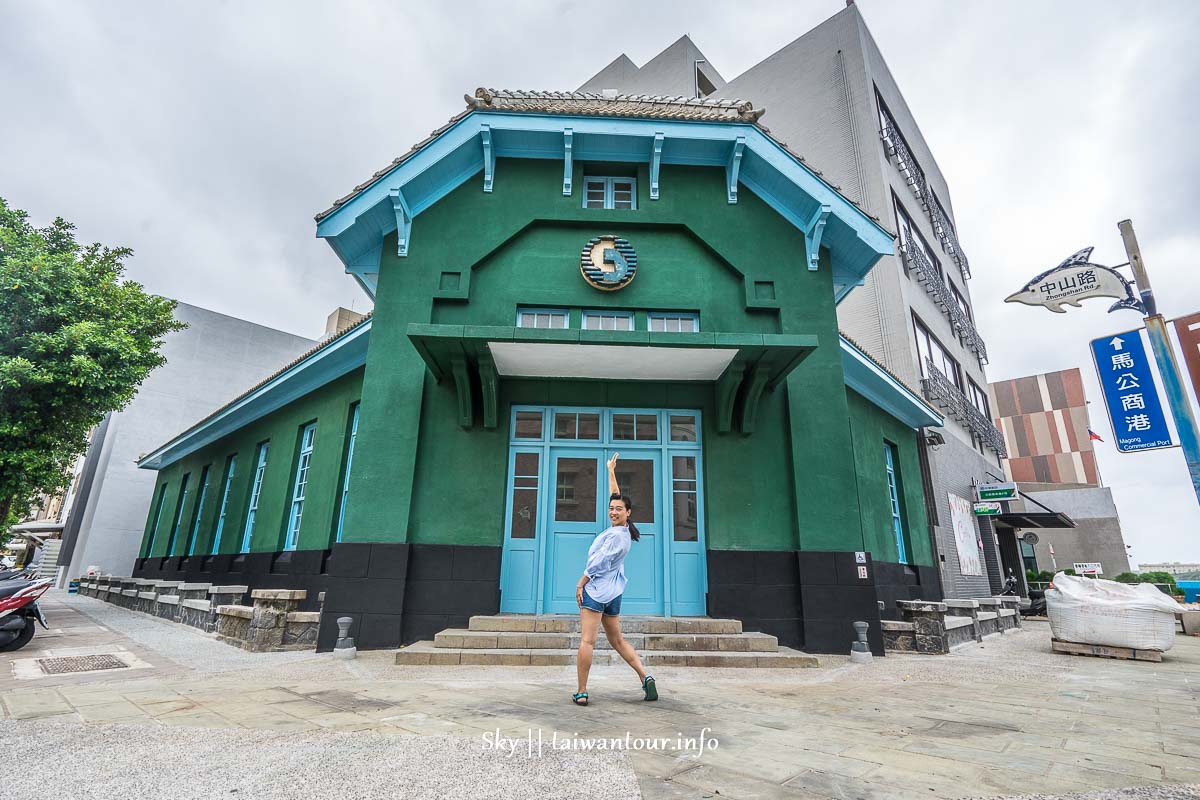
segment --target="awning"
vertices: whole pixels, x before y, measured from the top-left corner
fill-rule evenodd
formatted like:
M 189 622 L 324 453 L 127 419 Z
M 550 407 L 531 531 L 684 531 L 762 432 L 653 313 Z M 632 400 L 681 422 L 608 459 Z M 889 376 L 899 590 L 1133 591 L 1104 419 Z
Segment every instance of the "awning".
M 497 428 L 498 379 L 503 378 L 543 378 L 710 382 L 714 386 L 718 431 L 732 431 L 736 411 L 741 433 L 753 433 L 759 398 L 764 390 L 773 391 L 817 346 L 816 335 L 701 333 L 674 333 L 639 331 L 548 330 L 498 326 L 472 326 L 410 323 L 406 332 L 437 381 L 452 377 L 457 388 L 460 426 L 471 428 L 476 414 L 471 389 L 473 371 L 478 374 L 482 391 L 484 428 Z
M 1076 524 L 1067 514 L 1059 512 L 1008 512 L 991 517 L 994 522 L 1017 529 L 1062 528 L 1075 528 Z

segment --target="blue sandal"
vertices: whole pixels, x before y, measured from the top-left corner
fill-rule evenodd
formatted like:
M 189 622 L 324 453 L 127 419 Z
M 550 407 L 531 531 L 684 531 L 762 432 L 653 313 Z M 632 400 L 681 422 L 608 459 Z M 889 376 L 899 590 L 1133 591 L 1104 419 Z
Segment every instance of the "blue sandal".
M 588 693 L 583 692 L 581 693 L 576 693 L 572 695 L 572 701 L 579 706 L 588 706 Z
M 658 695 L 655 683 L 655 679 L 651 675 L 647 675 L 643 681 L 642 686 L 645 693 L 644 701 L 655 701 L 658 699 Z

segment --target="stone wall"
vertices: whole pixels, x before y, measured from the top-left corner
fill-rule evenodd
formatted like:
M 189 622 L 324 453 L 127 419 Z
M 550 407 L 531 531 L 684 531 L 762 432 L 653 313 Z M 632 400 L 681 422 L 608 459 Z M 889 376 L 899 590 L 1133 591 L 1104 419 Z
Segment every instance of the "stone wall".
M 244 585 L 214 586 L 208 583 L 174 581 L 106 576 L 88 576 L 79 580 L 79 594 L 99 599 L 139 612 L 216 634 L 219 640 L 253 651 L 301 650 L 316 648 L 322 611 L 298 611 L 298 606 L 308 597 L 305 590 L 283 589 L 256 589 L 251 592 L 252 605 L 239 605 L 249 589 Z M 320 605 L 324 600 L 323 594 L 316 599 Z
M 897 601 L 896 606 L 901 616 L 900 620 L 883 620 L 881 624 L 885 648 L 890 651 L 904 651 L 931 654 L 947 654 L 955 647 L 972 642 L 982 642 L 984 637 L 1022 627 L 1018 608 L 1019 598 L 1014 596 L 996 597 L 959 600 L 950 599 L 936 602 L 922 601 Z

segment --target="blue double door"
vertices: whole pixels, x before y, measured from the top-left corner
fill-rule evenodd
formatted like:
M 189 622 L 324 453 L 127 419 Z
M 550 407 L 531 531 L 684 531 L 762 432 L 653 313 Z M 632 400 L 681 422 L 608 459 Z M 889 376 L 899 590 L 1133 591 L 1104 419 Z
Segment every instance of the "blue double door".
M 588 549 L 596 536 L 608 527 L 609 490 L 606 461 L 619 452 L 616 474 L 620 489 L 634 501 L 632 519 L 640 534 L 624 563 L 628 583 L 623 597 L 622 613 L 679 616 L 704 615 L 706 586 L 702 503 L 700 414 L 692 410 L 517 407 L 512 412 L 504 546 L 501 580 L 501 611 L 516 613 L 576 613 L 575 588 L 586 563 Z

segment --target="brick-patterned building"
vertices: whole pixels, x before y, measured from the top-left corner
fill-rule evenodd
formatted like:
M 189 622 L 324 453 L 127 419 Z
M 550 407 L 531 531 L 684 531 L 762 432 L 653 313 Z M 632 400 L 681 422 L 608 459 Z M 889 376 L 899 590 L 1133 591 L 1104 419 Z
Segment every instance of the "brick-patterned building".
M 1080 369 L 1065 370 L 996 382 L 989 384 L 990 403 L 996 417 L 996 424 L 1006 439 L 1009 455 L 1005 468 L 1009 478 L 1020 483 L 1100 486 Z
M 1076 368 L 989 383 L 989 398 L 996 425 L 1004 435 L 1009 456 L 1005 463 L 1005 473 L 1032 500 L 1071 518 L 1075 528 L 1037 529 L 1037 545 L 1025 541 L 1020 529 L 1016 529 L 1015 547 L 1005 538 L 1001 548 L 1015 554 L 1018 548 L 1023 566 L 1039 571 L 1067 569 L 1079 562 L 1100 562 L 1104 575 L 1111 577 L 1130 568 L 1112 491 L 1102 485 L 1095 454 L 1081 372 Z M 1025 511 L 1041 512 L 1034 502 L 1023 501 Z

